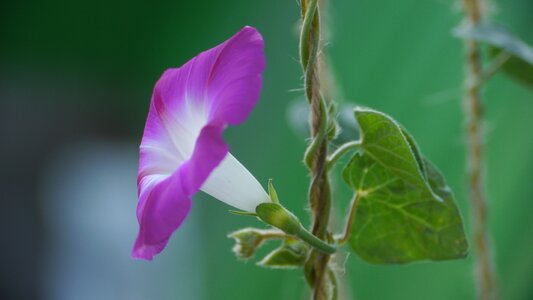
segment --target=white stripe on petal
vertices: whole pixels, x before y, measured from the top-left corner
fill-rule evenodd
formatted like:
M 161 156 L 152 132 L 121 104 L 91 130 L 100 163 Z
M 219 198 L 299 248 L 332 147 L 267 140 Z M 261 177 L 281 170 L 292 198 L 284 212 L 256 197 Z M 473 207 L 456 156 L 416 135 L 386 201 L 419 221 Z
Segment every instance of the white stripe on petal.
M 196 142 L 201 130 L 208 123 L 207 116 L 208 112 L 203 101 L 194 101 L 186 99 L 179 110 L 176 111 L 169 115 L 164 121 L 169 134 L 178 152 L 177 154 L 182 162 L 188 160 L 192 156 Z
M 211 174 L 201 188 L 201 190 L 217 199 L 238 209 L 249 212 L 255 212 L 255 207 L 264 202 L 270 202 L 270 198 L 257 180 L 235 157 L 228 153 L 221 163 Z

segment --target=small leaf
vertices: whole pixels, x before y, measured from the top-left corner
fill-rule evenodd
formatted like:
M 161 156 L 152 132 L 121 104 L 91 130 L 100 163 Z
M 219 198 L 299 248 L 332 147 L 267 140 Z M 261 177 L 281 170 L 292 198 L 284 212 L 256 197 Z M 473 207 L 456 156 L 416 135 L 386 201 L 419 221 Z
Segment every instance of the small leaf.
M 285 269 L 292 269 L 300 267 L 304 265 L 307 255 L 309 249 L 306 243 L 293 239 L 287 239 L 280 247 L 274 250 L 257 263 L 260 266 L 268 268 Z
M 349 243 L 351 247 L 360 257 L 369 262 L 380 264 L 406 263 L 422 260 L 445 260 L 465 257 L 467 253 L 467 244 L 460 214 L 454 202 L 452 193 L 445 183 L 441 175 L 429 162 L 425 162 L 431 187 L 444 201 L 440 202 L 435 200 L 434 196 L 425 189 L 421 189 L 406 181 L 379 164 L 368 155 L 357 153 L 344 171 L 344 177 L 347 182 L 358 194 L 358 207 L 353 221 Z
M 504 27 L 496 24 L 485 23 L 474 26 L 470 25 L 462 26 L 454 29 L 454 35 L 464 39 L 471 39 L 476 41 L 485 43 L 491 46 L 491 56 L 495 57 L 499 52 L 504 51 L 511 54 L 511 58 L 503 64 L 502 68 L 507 74 L 521 82 L 533 87 L 533 48 L 514 35 Z

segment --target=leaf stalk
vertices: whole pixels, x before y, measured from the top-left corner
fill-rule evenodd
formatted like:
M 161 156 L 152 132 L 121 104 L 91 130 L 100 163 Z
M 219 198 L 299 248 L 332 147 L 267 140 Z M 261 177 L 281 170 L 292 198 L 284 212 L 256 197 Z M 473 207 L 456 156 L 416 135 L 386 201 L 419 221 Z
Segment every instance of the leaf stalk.
M 328 157 L 328 161 L 327 166 L 328 166 L 328 170 L 331 170 L 337 161 L 341 158 L 346 154 L 351 151 L 359 149 L 362 145 L 362 141 L 353 141 L 344 144 L 339 147 Z

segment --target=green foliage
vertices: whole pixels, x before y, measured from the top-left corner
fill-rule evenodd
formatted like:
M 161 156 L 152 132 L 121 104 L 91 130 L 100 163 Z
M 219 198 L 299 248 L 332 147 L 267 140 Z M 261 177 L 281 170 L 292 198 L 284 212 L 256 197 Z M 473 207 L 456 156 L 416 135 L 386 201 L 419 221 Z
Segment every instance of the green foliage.
M 368 109 L 363 109 L 359 108 L 355 110 L 355 116 L 360 128 L 362 139 L 361 147 L 365 149 L 365 153 L 384 166 L 400 178 L 414 185 L 431 193 L 431 189 L 425 179 L 424 168 L 420 163 L 420 155 L 412 136 L 403 134 L 405 131 L 391 118 L 380 112 Z
M 499 25 L 486 23 L 475 26 L 463 26 L 459 27 L 454 30 L 454 35 L 464 39 L 470 39 L 490 45 L 490 53 L 493 58 L 498 56 L 502 51 L 510 54 L 510 58 L 501 66 L 503 71 L 512 78 L 533 88 L 533 47 L 528 45 L 505 28 Z
M 265 256 L 257 265 L 268 268 L 285 269 L 292 269 L 297 268 L 303 266 L 306 260 L 309 248 L 306 243 L 292 238 L 287 238 L 280 247 L 277 248 Z
M 355 113 L 362 135 L 361 152 L 356 153 L 345 169 L 343 175 L 346 182 L 357 194 L 358 206 L 353 220 L 349 242 L 350 246 L 360 257 L 369 262 L 380 264 L 405 263 L 422 260 L 444 260 L 464 257 L 467 252 L 467 244 L 460 214 L 454 202 L 452 193 L 439 172 L 431 163 L 423 159 L 412 137 L 391 118 L 382 113 L 366 109 L 357 109 Z
M 517 56 L 511 55 L 511 57 L 503 64 L 501 68 L 507 75 L 511 77 L 517 81 L 522 83 L 530 87 L 533 87 L 533 64 L 531 64 Z M 494 58 L 498 56 L 504 50 L 494 47 L 490 47 L 490 55 Z

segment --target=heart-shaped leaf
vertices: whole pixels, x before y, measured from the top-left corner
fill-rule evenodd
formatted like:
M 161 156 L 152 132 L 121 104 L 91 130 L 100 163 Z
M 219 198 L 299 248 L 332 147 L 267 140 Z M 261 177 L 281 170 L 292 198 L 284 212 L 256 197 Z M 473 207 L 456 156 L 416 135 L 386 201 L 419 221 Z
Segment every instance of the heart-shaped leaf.
M 453 195 L 438 170 L 430 163 L 423 158 L 412 136 L 391 118 L 382 113 L 366 109 L 357 109 L 355 113 L 362 135 L 362 152 L 356 153 L 344 171 L 343 176 L 347 184 L 355 191 L 357 208 L 353 218 L 349 241 L 351 248 L 362 258 L 368 262 L 382 264 L 405 263 L 422 260 L 444 260 L 464 257 L 468 250 L 461 217 L 453 199 Z

